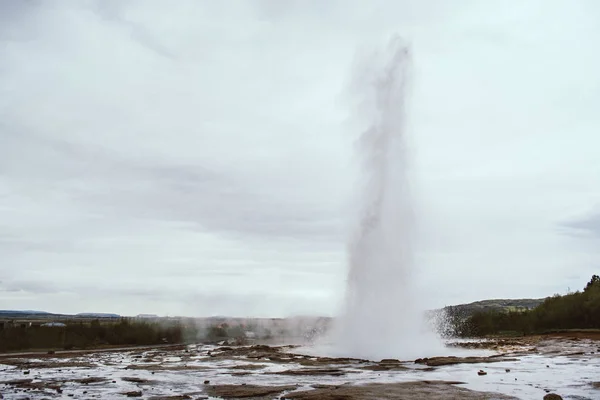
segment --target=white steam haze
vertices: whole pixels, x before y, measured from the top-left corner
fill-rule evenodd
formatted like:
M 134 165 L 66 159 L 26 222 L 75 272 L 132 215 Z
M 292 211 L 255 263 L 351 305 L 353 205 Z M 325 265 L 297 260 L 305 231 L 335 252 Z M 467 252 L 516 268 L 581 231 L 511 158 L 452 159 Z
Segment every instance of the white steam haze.
M 325 1 L 65 0 L 0 1 L 0 309 L 40 309 L 56 312 L 113 312 L 121 314 L 275 316 L 294 314 L 335 314 L 342 307 L 346 285 L 348 224 L 361 210 L 351 200 L 360 165 L 355 160 L 352 134 L 365 127 L 350 114 L 348 85 L 358 48 L 383 45 L 397 31 L 411 46 L 410 107 L 406 110 L 412 200 L 415 212 L 413 288 L 426 309 L 487 298 L 539 297 L 582 288 L 600 266 L 600 112 L 600 4 L 595 1 L 383 1 L 335 0 Z
M 414 220 L 409 183 L 405 142 L 405 106 L 410 58 L 409 49 L 396 35 L 383 51 L 367 53 L 362 61 L 353 86 L 359 99 L 355 114 L 364 118 L 367 124 L 359 139 L 358 152 L 362 160 L 365 182 L 359 190 L 361 209 L 358 226 L 349 244 L 349 270 L 344 310 L 339 322 L 335 342 L 342 352 L 353 357 L 369 359 L 398 358 L 404 359 L 415 358 L 436 351 L 431 346 L 435 339 L 425 331 L 424 314 L 419 293 L 414 290 L 413 224 Z M 422 340 L 425 336 L 432 340 Z

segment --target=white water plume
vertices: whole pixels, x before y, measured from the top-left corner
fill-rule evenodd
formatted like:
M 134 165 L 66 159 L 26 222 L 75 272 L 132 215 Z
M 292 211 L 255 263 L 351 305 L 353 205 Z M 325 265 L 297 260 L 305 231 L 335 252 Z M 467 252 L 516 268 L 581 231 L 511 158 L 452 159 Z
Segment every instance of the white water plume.
M 413 280 L 414 267 L 412 246 L 413 218 L 406 167 L 405 140 L 405 101 L 408 69 L 410 58 L 408 49 L 401 39 L 393 38 L 384 52 L 370 54 L 353 83 L 360 100 L 358 107 L 354 115 L 366 118 L 367 128 L 362 132 L 358 145 L 358 154 L 361 158 L 364 183 L 360 189 L 360 206 L 359 221 L 348 246 L 349 268 L 344 312 L 340 319 L 335 335 L 338 349 L 344 355 L 371 359 L 420 357 L 440 352 L 441 344 L 425 327 L 423 310 L 419 307 L 418 294 L 414 289 Z

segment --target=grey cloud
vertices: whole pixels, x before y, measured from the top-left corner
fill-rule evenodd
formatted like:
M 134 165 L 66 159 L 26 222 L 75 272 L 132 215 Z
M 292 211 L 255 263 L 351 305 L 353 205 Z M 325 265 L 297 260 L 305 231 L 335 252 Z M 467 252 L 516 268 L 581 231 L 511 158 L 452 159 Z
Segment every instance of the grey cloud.
M 149 159 L 126 159 L 106 149 L 87 146 L 63 139 L 37 135 L 23 131 L 8 131 L 7 127 L 0 136 L 5 145 L 1 151 L 0 169 L 14 168 L 9 173 L 23 179 L 34 179 L 44 185 L 61 188 L 68 197 L 73 205 L 88 211 L 118 218 L 136 218 L 193 223 L 200 229 L 234 235 L 247 235 L 268 238 L 294 238 L 329 242 L 340 239 L 341 222 L 331 215 L 331 210 L 305 204 L 301 208 L 295 199 L 282 199 L 271 195 L 276 191 L 268 187 L 253 187 L 233 173 L 199 165 L 164 164 L 160 161 Z M 29 152 L 34 168 L 9 158 Z
M 595 236 L 596 237 L 600 237 L 600 212 L 596 211 L 583 217 L 577 218 L 561 223 L 561 228 L 568 228 L 562 230 L 568 234 L 575 235 L 587 234 Z
M 99 16 L 109 23 L 114 24 L 115 28 L 120 28 L 126 31 L 137 43 L 163 57 L 174 60 L 178 57 L 173 52 L 173 51 L 163 44 L 160 39 L 154 35 L 144 26 L 126 19 L 122 14 L 123 7 L 127 5 L 128 1 L 99 0 L 94 3 L 95 9 Z
M 0 292 L 24 292 L 38 294 L 48 294 L 57 293 L 61 291 L 54 283 L 50 282 L 46 282 L 31 280 L 13 280 L 9 281 L 0 281 Z
M 557 225 L 557 216 L 588 207 L 598 196 L 599 77 L 597 6 L 589 2 L 576 7 L 561 1 L 545 1 L 543 14 L 533 2 L 471 1 L 371 1 L 367 10 L 362 1 L 253 1 L 243 2 L 195 1 L 0 1 L 0 204 L 0 279 L 11 284 L 11 292 L 0 298 L 10 308 L 95 309 L 127 313 L 146 312 L 199 314 L 261 312 L 277 316 L 303 300 L 317 311 L 330 312 L 344 283 L 346 224 L 351 221 L 350 187 L 354 177 L 350 137 L 361 128 L 349 119 L 345 89 L 356 48 L 385 41 L 395 31 L 411 42 L 415 63 L 408 117 L 420 229 L 419 271 L 434 306 L 477 299 L 493 289 L 495 296 L 538 296 L 562 290 L 573 274 L 596 262 L 597 247 L 581 249 L 598 237 L 598 212 Z M 457 292 L 467 276 L 474 284 Z M 548 279 L 539 284 L 540 270 Z

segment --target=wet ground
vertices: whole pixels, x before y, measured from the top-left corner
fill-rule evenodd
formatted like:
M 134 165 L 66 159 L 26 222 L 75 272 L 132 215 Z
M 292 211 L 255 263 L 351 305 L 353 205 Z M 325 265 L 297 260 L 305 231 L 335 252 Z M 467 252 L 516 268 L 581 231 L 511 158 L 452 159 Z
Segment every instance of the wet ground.
M 583 337 L 530 337 L 522 339 L 502 339 L 482 341 L 456 341 L 449 344 L 456 355 L 412 360 L 380 360 L 376 362 L 365 360 L 316 356 L 314 349 L 294 346 L 246 346 L 236 347 L 197 345 L 83 353 L 34 354 L 0 356 L 0 399 L 115 399 L 133 397 L 148 399 L 377 399 L 541 399 L 548 393 L 557 393 L 567 400 L 600 399 L 600 340 Z

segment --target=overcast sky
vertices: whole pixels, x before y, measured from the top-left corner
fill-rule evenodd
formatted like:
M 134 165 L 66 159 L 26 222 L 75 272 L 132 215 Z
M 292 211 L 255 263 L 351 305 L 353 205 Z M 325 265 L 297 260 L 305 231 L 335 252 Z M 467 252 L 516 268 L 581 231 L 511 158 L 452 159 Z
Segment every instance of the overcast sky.
M 256 1 L 0 0 L 0 309 L 40 309 L 55 312 L 155 313 L 165 315 L 241 315 L 336 314 L 342 297 L 346 268 L 345 247 L 353 215 L 352 195 L 357 173 L 352 147 L 360 128 L 351 123 L 347 92 L 353 65 L 361 49 L 384 46 L 393 33 L 401 34 L 410 45 L 413 58 L 408 114 L 410 171 L 418 224 L 417 285 L 429 308 L 493 297 L 540 297 L 582 288 L 593 273 L 600 273 L 600 4 L 596 1 L 324 1 Z

